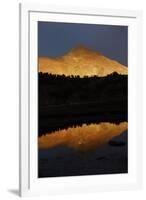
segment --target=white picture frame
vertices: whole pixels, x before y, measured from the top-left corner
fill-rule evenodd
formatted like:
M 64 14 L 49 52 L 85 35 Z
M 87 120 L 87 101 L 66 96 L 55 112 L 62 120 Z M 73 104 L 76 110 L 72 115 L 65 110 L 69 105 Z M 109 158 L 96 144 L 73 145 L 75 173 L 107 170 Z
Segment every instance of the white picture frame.
M 19 9 L 20 13 L 19 17 L 20 17 L 19 25 L 20 45 L 19 51 L 20 51 L 19 59 L 20 71 L 20 91 L 19 95 L 20 99 L 20 124 L 19 128 L 20 132 L 20 163 L 20 172 L 19 170 L 20 179 L 19 186 L 20 196 L 48 195 L 50 194 L 79 193 L 103 191 L 137 189 L 141 187 L 142 183 L 142 113 L 142 33 L 142 16 L 141 11 L 113 10 L 102 10 L 97 8 L 53 6 L 52 5 L 34 4 L 20 4 Z M 105 175 L 81 176 L 70 177 L 48 178 L 42 179 L 37 177 L 37 170 L 38 166 L 37 161 L 37 111 L 37 36 L 37 22 L 38 20 L 48 21 L 93 23 L 101 24 L 124 25 L 128 26 L 128 164 L 128 174 Z

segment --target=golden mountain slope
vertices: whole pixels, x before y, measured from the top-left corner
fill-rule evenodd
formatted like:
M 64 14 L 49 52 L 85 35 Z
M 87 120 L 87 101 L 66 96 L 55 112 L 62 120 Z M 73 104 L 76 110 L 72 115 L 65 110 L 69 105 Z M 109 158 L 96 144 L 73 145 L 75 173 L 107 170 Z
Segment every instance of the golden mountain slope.
M 96 75 L 101 76 L 105 76 L 114 72 L 116 72 L 120 74 L 128 74 L 128 70 L 127 67 L 121 64 L 116 61 L 112 60 L 93 50 L 81 46 L 73 49 L 65 55 L 61 57 L 56 58 L 40 57 L 39 58 L 39 72 L 56 74 L 61 75 L 63 74 L 67 76 L 72 75 L 79 75 L 80 77 L 87 76 L 92 76 Z

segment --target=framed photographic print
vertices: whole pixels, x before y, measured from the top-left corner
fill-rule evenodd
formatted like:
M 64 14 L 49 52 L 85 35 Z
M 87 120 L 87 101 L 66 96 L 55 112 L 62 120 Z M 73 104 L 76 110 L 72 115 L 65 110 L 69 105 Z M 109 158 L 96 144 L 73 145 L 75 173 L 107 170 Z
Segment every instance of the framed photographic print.
M 142 105 L 141 99 L 142 95 L 141 86 L 142 63 L 141 52 L 141 11 L 111 10 L 100 10 L 96 8 L 85 8 L 67 7 L 31 4 L 20 4 L 20 74 L 20 196 L 56 194 L 80 192 L 90 192 L 114 190 L 133 189 L 141 187 L 142 174 L 141 159 L 142 121 L 141 117 Z

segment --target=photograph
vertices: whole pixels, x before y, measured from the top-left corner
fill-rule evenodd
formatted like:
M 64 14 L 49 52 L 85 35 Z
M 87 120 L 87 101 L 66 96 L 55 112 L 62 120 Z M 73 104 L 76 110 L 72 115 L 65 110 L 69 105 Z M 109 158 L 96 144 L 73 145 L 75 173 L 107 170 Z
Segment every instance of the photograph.
M 124 25 L 113 25 L 97 24 L 37 21 L 38 65 L 38 157 L 38 178 L 60 177 L 71 176 L 121 174 L 128 173 L 128 26 Z

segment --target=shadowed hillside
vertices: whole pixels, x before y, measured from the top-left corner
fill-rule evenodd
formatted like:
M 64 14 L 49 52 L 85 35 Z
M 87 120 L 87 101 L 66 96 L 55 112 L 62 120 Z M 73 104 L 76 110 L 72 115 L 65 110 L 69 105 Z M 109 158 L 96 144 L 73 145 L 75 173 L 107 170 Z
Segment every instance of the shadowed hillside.
M 52 132 L 52 131 L 73 126 L 80 125 L 83 123 L 87 123 L 106 121 L 117 123 L 123 121 L 127 121 L 127 75 L 120 75 L 115 72 L 114 73 L 105 77 L 101 77 L 95 76 L 90 77 L 86 76 L 82 78 L 78 76 L 55 75 L 44 73 L 39 73 L 39 136 L 46 132 Z

